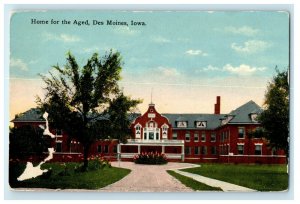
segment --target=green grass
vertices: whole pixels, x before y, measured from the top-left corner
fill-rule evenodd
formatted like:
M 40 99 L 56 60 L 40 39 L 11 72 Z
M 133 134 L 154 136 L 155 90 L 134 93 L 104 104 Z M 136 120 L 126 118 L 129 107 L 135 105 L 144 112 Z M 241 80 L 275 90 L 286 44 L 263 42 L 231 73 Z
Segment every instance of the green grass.
M 49 178 L 43 178 L 40 176 L 33 179 L 27 180 L 20 182 L 15 179 L 22 173 L 25 168 L 25 165 L 18 165 L 11 167 L 10 165 L 10 185 L 12 188 L 16 188 L 20 187 L 25 188 L 35 188 L 66 189 L 98 189 L 104 187 L 117 181 L 121 179 L 130 173 L 129 169 L 118 168 L 112 167 L 105 167 L 102 169 L 84 172 L 76 173 L 74 170 L 75 166 L 79 166 L 79 163 L 66 163 L 67 167 L 66 175 L 58 175 L 62 172 L 64 172 L 65 167 L 58 163 L 43 164 L 41 168 L 47 168 L 51 167 L 53 171 Z
M 167 171 L 169 174 L 177 179 L 183 184 L 188 187 L 192 188 L 193 190 L 206 191 L 222 191 L 222 189 L 206 185 L 188 177 L 181 175 L 171 170 L 167 170 Z
M 183 171 L 193 173 L 227 182 L 246 187 L 260 191 L 282 191 L 288 189 L 288 175 L 286 169 L 286 165 L 244 165 L 222 164 L 201 164 L 201 167 L 192 168 L 181 170 Z

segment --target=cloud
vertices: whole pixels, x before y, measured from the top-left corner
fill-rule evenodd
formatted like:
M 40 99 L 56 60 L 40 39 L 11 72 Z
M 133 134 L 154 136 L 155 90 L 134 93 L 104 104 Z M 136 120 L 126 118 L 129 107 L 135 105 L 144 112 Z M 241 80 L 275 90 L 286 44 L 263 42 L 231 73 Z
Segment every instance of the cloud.
M 192 50 L 187 50 L 185 53 L 185 54 L 197 56 L 195 55 L 205 56 L 209 55 L 201 50 L 194 50 L 190 49 Z
M 170 43 L 171 41 L 170 40 L 165 38 L 161 36 L 156 36 L 151 38 L 153 42 L 160 43 Z
M 222 69 L 211 65 L 206 66 L 208 67 L 201 68 L 195 71 L 198 72 L 196 73 L 201 72 L 216 71 L 222 71 Z
M 162 73 L 164 76 L 168 77 L 172 77 L 179 76 L 180 74 L 177 70 L 176 68 L 166 67 L 161 66 L 157 68 L 161 74 Z
M 230 64 L 226 64 L 225 66 L 221 67 L 217 67 L 210 65 L 206 66 L 208 67 L 201 68 L 196 71 L 196 73 L 205 72 L 228 72 L 228 73 L 242 76 L 251 75 L 258 72 L 262 72 L 266 70 L 268 68 L 264 67 L 251 67 L 250 65 L 242 64 L 236 67 L 235 67 Z
M 82 51 L 82 53 L 90 53 L 99 52 L 99 48 L 95 46 L 93 47 L 87 48 L 83 48 Z
M 233 43 L 231 44 L 231 48 L 237 52 L 241 53 L 250 54 L 263 51 L 269 47 L 270 47 L 270 43 L 264 41 L 256 40 L 249 40 L 251 41 L 247 41 L 242 45 L 238 45 L 237 43 Z
M 28 67 L 26 63 L 21 59 L 17 58 L 11 58 L 10 61 L 10 68 L 14 68 L 24 71 L 28 71 Z
M 113 31 L 117 34 L 132 36 L 136 35 L 140 33 L 141 32 L 137 30 L 133 30 L 126 26 L 119 26 Z
M 44 38 L 45 36 L 46 41 L 53 40 L 60 41 L 68 43 L 73 42 L 77 42 L 82 40 L 78 37 L 78 36 L 66 34 L 63 33 L 58 35 L 50 33 L 44 33 Z
M 260 29 L 255 29 L 251 27 L 247 26 L 237 27 L 229 26 L 224 28 L 225 32 L 236 34 L 238 35 L 253 36 L 257 34 L 258 34 L 259 30 Z
M 249 65 L 243 64 L 239 65 L 241 66 L 235 67 L 230 64 L 226 64 L 223 68 L 223 71 L 226 71 L 233 74 L 240 75 L 250 75 L 255 73 L 256 72 L 261 72 L 266 70 L 268 68 L 264 67 L 252 67 Z

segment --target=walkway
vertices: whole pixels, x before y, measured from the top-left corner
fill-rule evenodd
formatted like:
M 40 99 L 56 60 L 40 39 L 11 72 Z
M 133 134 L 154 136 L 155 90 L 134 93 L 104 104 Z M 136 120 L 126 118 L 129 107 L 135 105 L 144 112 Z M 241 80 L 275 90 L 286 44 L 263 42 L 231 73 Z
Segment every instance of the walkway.
M 166 170 L 172 170 L 180 174 L 191 178 L 207 185 L 215 187 L 220 187 L 223 191 L 228 192 L 254 192 L 255 190 L 233 184 L 205 177 L 199 175 L 181 171 L 179 169 L 191 168 L 199 166 L 194 164 L 184 163 L 176 163 L 170 162 L 165 165 L 146 165 L 136 164 L 132 162 L 112 162 L 112 166 L 118 167 L 127 168 L 132 170 L 130 174 L 119 181 L 115 183 L 98 190 L 109 192 L 193 192 L 193 190 L 189 188 L 184 185 L 179 181 L 167 173 Z
M 176 163 L 170 162 L 165 165 L 146 165 L 136 164 L 132 162 L 120 162 L 120 166 L 118 162 L 112 162 L 112 166 L 131 169 L 131 173 L 119 181 L 103 188 L 99 189 L 100 191 L 111 192 L 193 192 L 193 190 L 189 188 L 184 185 L 179 181 L 167 173 L 166 170 L 170 169 L 187 168 L 196 167 L 197 165 L 185 163 Z
M 213 187 L 220 187 L 223 191 L 228 192 L 255 192 L 256 190 L 251 189 L 233 184 L 226 182 L 210 178 L 198 175 L 199 174 L 194 174 L 187 172 L 180 171 L 176 169 L 173 170 L 173 171 L 184 176 L 189 177 L 197 181 Z

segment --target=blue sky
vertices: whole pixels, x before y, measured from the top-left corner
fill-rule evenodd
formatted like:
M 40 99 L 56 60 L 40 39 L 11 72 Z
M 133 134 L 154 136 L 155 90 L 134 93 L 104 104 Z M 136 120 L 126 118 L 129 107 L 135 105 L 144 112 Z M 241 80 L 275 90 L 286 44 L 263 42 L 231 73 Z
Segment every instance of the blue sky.
M 267 83 L 275 73 L 275 65 L 281 70 L 289 67 L 289 17 L 287 12 L 144 12 L 108 12 L 50 11 L 48 12 L 26 12 L 14 13 L 11 18 L 10 46 L 10 116 L 34 106 L 34 95 L 43 95 L 42 89 L 43 83 L 37 73 L 45 74 L 50 70 L 52 65 L 64 65 L 67 51 L 71 51 L 77 59 L 79 64 L 83 65 L 93 52 L 98 52 L 100 56 L 110 49 L 116 50 L 121 53 L 123 61 L 122 79 L 119 86 L 124 87 L 124 92 L 134 98 L 144 98 L 144 103 L 139 106 L 141 113 L 145 111 L 150 100 L 151 90 L 153 90 L 153 101 L 160 112 L 178 113 L 183 112 L 212 113 L 216 95 L 221 95 L 221 112 L 226 113 L 248 101 L 253 100 L 262 106 Z M 127 21 L 129 26 L 92 25 L 92 20 L 103 21 L 105 25 L 107 20 Z M 30 23 L 31 19 L 44 20 L 59 20 L 59 25 L 34 25 Z M 144 22 L 147 26 L 130 26 L 130 20 Z M 89 21 L 91 25 L 73 25 L 74 20 Z M 71 25 L 60 25 L 63 19 L 71 21 Z

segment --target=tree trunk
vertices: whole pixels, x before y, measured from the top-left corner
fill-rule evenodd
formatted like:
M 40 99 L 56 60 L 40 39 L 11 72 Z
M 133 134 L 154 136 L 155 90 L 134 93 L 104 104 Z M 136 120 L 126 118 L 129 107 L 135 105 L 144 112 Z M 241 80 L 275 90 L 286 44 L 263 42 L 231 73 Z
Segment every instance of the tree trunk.
M 83 171 L 87 171 L 88 165 L 88 156 L 90 145 L 84 145 L 84 162 Z

